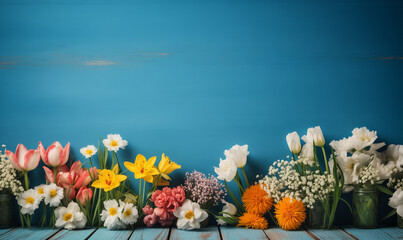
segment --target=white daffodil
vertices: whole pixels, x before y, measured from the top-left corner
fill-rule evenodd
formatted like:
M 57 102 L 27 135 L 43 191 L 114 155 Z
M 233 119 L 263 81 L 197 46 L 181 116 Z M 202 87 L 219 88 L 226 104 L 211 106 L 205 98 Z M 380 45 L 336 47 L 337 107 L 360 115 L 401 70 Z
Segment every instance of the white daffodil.
M 120 149 L 124 149 L 127 145 L 129 143 L 125 140 L 123 140 L 119 134 L 108 134 L 107 137 L 107 139 L 104 139 L 103 142 L 104 146 L 109 150 L 107 151 L 112 151 L 116 152 Z
M 385 160 L 388 161 L 394 161 L 396 165 L 396 167 L 400 170 L 398 171 L 403 171 L 403 145 L 398 145 L 392 144 L 388 146 L 388 147 L 384 153 Z
M 351 137 L 347 138 L 344 138 L 340 140 L 335 140 L 331 141 L 329 145 L 333 148 L 336 153 L 342 152 L 346 152 L 350 151 L 354 149 L 354 147 L 352 144 Z
M 191 201 L 192 200 L 186 199 L 183 203 L 181 207 L 177 208 L 174 212 L 174 216 L 178 218 L 177 223 L 177 225 L 178 229 L 191 230 L 200 228 L 200 223 L 208 217 L 208 216 L 207 212 L 201 209 L 199 204 Z
M 97 148 L 93 145 L 87 145 L 89 146 L 80 149 L 80 153 L 86 157 L 84 158 L 89 158 L 95 154 L 97 152 Z
M 321 129 L 320 126 L 317 126 L 313 128 L 309 128 L 307 131 L 307 135 L 303 135 L 302 140 L 306 143 L 313 144 L 313 142 L 314 142 L 316 146 L 323 147 L 325 143 L 325 140 Z
M 394 167 L 395 169 L 396 164 L 394 161 L 384 162 L 379 157 L 375 156 L 375 158 L 372 163 L 371 163 L 374 169 L 376 169 L 377 173 L 377 175 L 381 181 L 382 180 L 388 179 L 391 177 Z
M 104 221 L 104 226 L 109 230 L 125 229 L 125 225 L 119 218 L 119 206 L 117 201 L 113 199 L 114 200 L 108 200 L 104 202 L 104 206 L 105 210 L 102 211 L 101 216 L 101 220 Z
M 76 202 L 70 202 L 67 208 L 62 206 L 55 209 L 54 213 L 57 220 L 56 221 L 55 226 L 60 228 L 63 227 L 66 229 L 70 230 L 77 229 L 75 228 L 80 229 L 85 227 L 87 220 L 85 216 L 80 210 L 80 208 Z
M 244 167 L 247 161 L 247 157 L 249 153 L 248 150 L 248 145 L 245 145 L 241 146 L 237 144 L 238 145 L 234 145 L 231 149 L 223 151 L 226 157 L 226 159 L 233 161 L 238 168 Z
M 35 210 L 39 207 L 39 204 L 42 198 L 38 195 L 37 191 L 33 189 L 30 189 L 20 194 L 17 199 L 18 204 L 21 206 L 21 213 L 24 214 L 28 214 L 33 215 Z
M 371 156 L 367 154 L 358 152 L 355 152 L 352 156 L 348 157 L 347 153 L 343 154 L 339 154 L 336 158 L 339 165 L 343 172 L 345 180 L 345 184 L 356 184 L 358 183 L 360 171 L 362 167 L 367 166 L 367 165 L 370 160 Z
M 119 201 L 119 209 L 118 207 L 119 218 L 122 222 L 126 224 L 131 225 L 137 222 L 139 215 L 138 217 L 138 213 L 137 206 L 135 206 L 131 203 L 126 203 L 120 200 Z
M 229 214 L 233 215 L 235 215 L 237 212 L 237 208 L 232 204 L 224 200 L 221 201 L 225 204 L 222 209 L 222 212 L 225 212 L 222 217 L 230 217 L 230 215 L 227 215 Z M 220 219 L 217 219 L 217 224 L 220 225 L 226 225 L 226 222 Z M 226 215 L 225 213 L 229 213 L 227 214 Z
M 397 210 L 397 214 L 401 217 L 403 217 L 403 190 L 402 188 L 398 188 L 400 189 L 397 189 L 389 200 L 389 205 Z
M 45 189 L 45 200 L 44 198 L 45 203 L 53 207 L 55 207 L 59 206 L 60 203 L 64 196 L 63 192 L 63 188 L 60 187 L 53 183 L 51 184 L 46 186 Z
M 41 200 L 45 198 L 46 194 L 45 193 L 45 188 L 48 186 L 44 184 L 42 184 L 37 186 L 33 189 L 37 191 L 37 193 Z
M 370 131 L 365 127 L 361 127 L 363 128 L 354 128 L 352 132 L 353 134 L 350 140 L 353 143 L 351 143 L 356 151 L 360 151 L 365 148 L 372 145 L 375 141 L 377 138 L 377 132 L 375 131 Z
M 301 150 L 301 145 L 300 138 L 297 132 L 294 131 L 294 132 L 287 134 L 286 139 L 288 146 L 290 150 L 293 154 L 299 154 Z
M 213 168 L 218 176 L 216 177 L 221 180 L 225 180 L 228 182 L 232 181 L 233 180 L 235 176 L 237 171 L 237 167 L 233 161 L 227 159 L 225 160 L 220 159 L 220 163 L 218 168 L 216 167 Z

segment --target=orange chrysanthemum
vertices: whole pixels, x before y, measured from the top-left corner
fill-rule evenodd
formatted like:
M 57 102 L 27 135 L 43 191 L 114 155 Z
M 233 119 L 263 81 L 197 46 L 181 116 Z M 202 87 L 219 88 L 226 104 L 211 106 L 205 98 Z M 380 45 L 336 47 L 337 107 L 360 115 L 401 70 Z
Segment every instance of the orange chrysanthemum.
M 300 227 L 301 224 L 305 221 L 306 217 L 306 210 L 305 206 L 302 202 L 295 199 L 291 200 L 290 198 L 286 197 L 279 202 L 275 205 L 275 215 L 279 225 L 282 229 L 287 230 L 294 230 Z
M 242 201 L 247 212 L 257 214 L 263 214 L 270 210 L 272 206 L 273 202 L 272 198 L 268 196 L 267 192 L 262 189 L 259 184 L 251 186 L 247 189 L 246 189 L 242 197 Z
M 261 215 L 252 213 L 245 212 L 240 218 L 239 216 L 239 221 L 237 225 L 237 227 L 240 227 L 244 226 L 245 228 L 260 229 L 267 229 L 268 225 L 268 224 L 267 220 Z

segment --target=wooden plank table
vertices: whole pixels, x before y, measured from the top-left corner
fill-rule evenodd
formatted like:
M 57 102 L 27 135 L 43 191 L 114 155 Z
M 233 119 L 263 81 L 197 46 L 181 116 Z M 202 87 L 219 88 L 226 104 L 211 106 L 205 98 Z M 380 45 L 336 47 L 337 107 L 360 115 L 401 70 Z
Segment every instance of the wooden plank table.
M 175 228 L 143 228 L 131 230 L 127 230 L 109 231 L 104 228 L 93 228 L 69 231 L 64 229 L 35 228 L 27 229 L 20 228 L 6 229 L 0 229 L 0 240 L 22 239 L 26 238 L 32 240 L 40 239 L 63 240 L 77 240 L 84 239 L 107 240 L 111 239 L 138 240 L 144 239 L 167 240 L 185 240 L 189 239 L 210 240 L 234 240 L 238 239 L 265 240 L 296 239 L 300 240 L 325 239 L 362 239 L 366 240 L 371 239 L 403 239 L 403 229 L 392 227 L 365 230 L 348 227 L 336 227 L 330 230 L 310 229 L 301 229 L 297 231 L 285 231 L 279 228 L 271 228 L 264 230 L 257 230 L 229 227 L 210 226 L 210 227 L 202 229 L 190 231 L 179 230 Z

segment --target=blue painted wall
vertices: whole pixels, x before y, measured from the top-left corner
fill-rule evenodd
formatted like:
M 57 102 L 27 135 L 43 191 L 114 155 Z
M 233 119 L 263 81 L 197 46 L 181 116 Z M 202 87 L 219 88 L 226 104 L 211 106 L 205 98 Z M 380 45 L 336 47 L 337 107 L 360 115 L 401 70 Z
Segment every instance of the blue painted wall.
M 284 135 L 296 129 L 302 137 L 308 127 L 320 125 L 328 141 L 349 135 L 353 127 L 364 126 L 378 131 L 381 140 L 391 143 L 403 144 L 403 110 L 401 98 L 403 73 L 403 1 L 372 0 L 368 1 L 139 1 L 58 1 L 0 1 L 0 63 L 1 95 L 0 141 L 13 150 L 19 142 L 34 149 L 40 140 L 47 146 L 57 139 L 64 144 L 70 141 L 75 158 L 83 160 L 78 149 L 89 144 L 96 145 L 100 135 L 105 138 L 108 133 L 120 133 L 129 143 L 127 150 L 119 152 L 120 160 L 133 160 L 137 152 L 149 156 L 166 154 L 182 165 L 182 170 L 175 173 L 176 183 L 180 183 L 185 172 L 196 169 L 210 174 L 225 150 L 236 144 L 249 144 L 251 152 L 247 168 L 251 177 L 265 172 L 271 162 L 289 154 Z M 35 184 L 43 180 L 42 176 L 32 174 Z M 41 167 L 34 173 L 42 173 Z

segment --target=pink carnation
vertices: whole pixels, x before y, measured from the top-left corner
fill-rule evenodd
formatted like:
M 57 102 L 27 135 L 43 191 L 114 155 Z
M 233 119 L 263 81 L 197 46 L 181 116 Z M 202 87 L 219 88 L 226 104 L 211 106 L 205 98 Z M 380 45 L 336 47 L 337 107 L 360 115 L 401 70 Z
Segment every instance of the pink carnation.
M 145 223 L 147 227 L 151 227 L 155 224 L 156 224 L 158 219 L 155 213 L 148 215 L 144 217 L 144 221 L 143 219 L 144 225 Z
M 146 205 L 143 209 L 143 213 L 146 215 L 150 215 L 154 213 L 154 209 L 153 208 L 152 209 L 150 205 Z
M 185 192 L 183 188 L 180 186 L 176 187 L 178 188 L 173 188 L 172 193 L 172 194 L 176 200 L 179 204 L 182 204 L 186 198 L 185 196 Z

